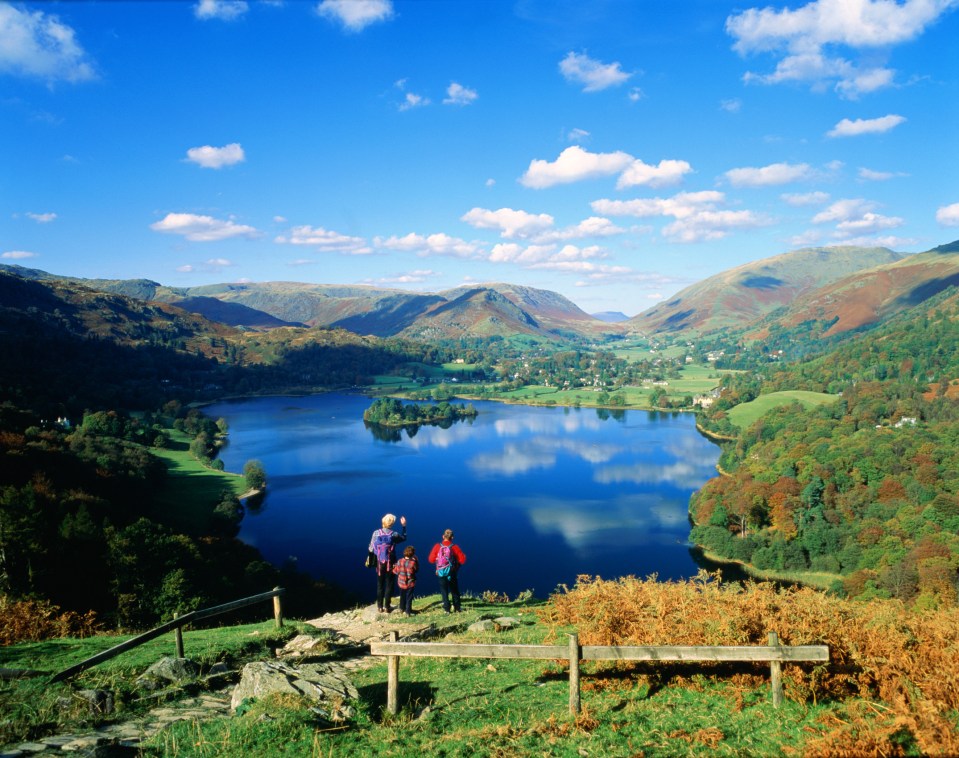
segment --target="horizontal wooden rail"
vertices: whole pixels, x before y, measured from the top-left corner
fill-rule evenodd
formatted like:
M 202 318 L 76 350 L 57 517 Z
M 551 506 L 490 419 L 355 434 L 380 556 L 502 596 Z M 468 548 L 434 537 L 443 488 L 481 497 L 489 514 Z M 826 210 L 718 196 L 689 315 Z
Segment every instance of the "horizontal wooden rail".
M 664 661 L 718 662 L 829 661 L 828 646 L 793 646 L 789 647 L 735 646 L 580 646 L 580 660 Z M 372 642 L 371 654 L 382 656 L 395 655 L 407 657 L 440 657 L 520 659 L 559 659 L 568 657 L 568 645 L 503 645 L 414 642 Z
M 829 660 L 829 649 L 826 645 L 792 646 L 780 646 L 776 633 L 769 633 L 769 646 L 579 646 L 577 634 L 571 634 L 568 645 L 491 644 L 472 644 L 417 642 L 398 642 L 394 631 L 389 642 L 371 642 L 371 654 L 388 657 L 388 681 L 387 706 L 391 713 L 396 713 L 398 704 L 398 663 L 400 657 L 438 657 L 553 660 L 561 659 L 568 660 L 570 665 L 570 711 L 579 712 L 579 660 L 605 661 L 702 662 L 757 662 L 770 664 L 773 705 L 778 706 L 782 699 L 781 664 L 793 662 L 825 662 Z
M 286 590 L 278 587 L 271 591 L 224 604 L 187 613 L 181 616 L 176 616 L 170 621 L 112 647 L 56 674 L 50 679 L 51 683 L 63 680 L 138 646 L 154 639 L 171 630 L 179 631 L 181 627 L 187 624 L 271 599 L 274 599 L 274 616 L 278 627 L 282 625 L 282 615 L 279 600 Z M 177 649 L 177 656 L 182 658 L 182 643 L 178 636 Z

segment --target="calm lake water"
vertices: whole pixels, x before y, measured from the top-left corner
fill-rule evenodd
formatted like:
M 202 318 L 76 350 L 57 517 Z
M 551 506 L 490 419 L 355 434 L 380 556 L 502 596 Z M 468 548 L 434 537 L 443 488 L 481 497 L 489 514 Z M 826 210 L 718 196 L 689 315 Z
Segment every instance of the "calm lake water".
M 573 584 L 578 573 L 614 577 L 630 574 L 676 580 L 697 574 L 697 559 L 688 544 L 688 499 L 715 471 L 720 449 L 696 431 L 694 415 L 517 406 L 491 402 L 473 402 L 480 414 L 471 422 L 458 422 L 446 429 L 425 425 L 392 441 L 377 438 L 364 424 L 361 415 L 371 402 L 370 397 L 337 393 L 302 397 L 272 397 L 219 403 L 205 409 L 208 416 L 228 419 L 230 440 L 220 454 L 228 471 L 240 472 L 248 459 L 262 460 L 268 479 L 268 492 L 261 508 L 247 512 L 239 535 L 277 565 L 294 556 L 301 569 L 339 584 L 369 602 L 375 595 L 373 572 L 361 566 L 371 534 L 387 511 L 408 517 L 408 544 L 415 547 L 422 563 L 418 588 L 423 595 L 438 590 L 426 556 L 445 528 L 451 528 L 468 559 L 460 574 L 461 590 L 517 593 L 527 588 L 544 597 L 560 583 Z

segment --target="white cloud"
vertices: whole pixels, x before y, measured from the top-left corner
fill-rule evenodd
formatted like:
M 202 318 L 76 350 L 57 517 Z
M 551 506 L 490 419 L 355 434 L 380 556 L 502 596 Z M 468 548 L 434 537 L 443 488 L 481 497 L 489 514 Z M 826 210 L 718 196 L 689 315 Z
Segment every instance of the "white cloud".
M 657 187 L 673 185 L 681 182 L 684 175 L 692 171 L 691 165 L 683 160 L 661 160 L 658 165 L 654 166 L 646 164 L 641 159 L 637 159 L 628 165 L 621 175 L 617 183 L 617 188 L 621 189 L 636 186 L 644 186 Z
M 938 208 L 936 212 L 936 221 L 943 226 L 959 226 L 959 202 Z
M 738 113 L 741 109 L 742 105 L 742 101 L 736 97 L 731 99 L 725 99 L 720 102 L 721 109 L 731 113 Z
M 858 218 L 841 221 L 837 226 L 837 232 L 838 236 L 866 235 L 901 226 L 904 222 L 903 218 L 886 216 L 871 212 L 867 212 Z
M 812 220 L 813 223 L 841 222 L 860 217 L 876 208 L 875 202 L 857 198 L 855 199 L 842 199 L 835 202 L 826 209 L 815 215 Z
M 496 211 L 475 207 L 462 216 L 461 219 L 475 228 L 498 230 L 502 237 L 507 239 L 518 238 L 528 238 L 551 228 L 554 223 L 554 218 L 547 214 L 531 214 L 524 211 L 507 208 L 501 208 Z
M 812 205 L 821 205 L 827 202 L 830 198 L 830 194 L 820 191 L 805 193 L 788 193 L 780 196 L 783 201 L 790 205 L 798 207 Z
M 458 105 L 468 105 L 473 103 L 478 97 L 477 92 L 456 82 L 452 82 L 447 89 L 447 98 L 443 100 L 443 104 Z
M 568 133 L 567 138 L 569 142 L 574 142 L 578 143 L 586 141 L 591 136 L 589 131 L 579 128 L 574 128 Z
M 893 235 L 885 235 L 887 236 L 871 237 L 866 236 L 846 239 L 836 243 L 838 245 L 868 247 L 884 247 L 892 249 L 906 247 L 918 244 L 918 240 L 914 238 L 906 238 Z
M 796 9 L 767 7 L 761 10 L 754 8 L 729 16 L 726 21 L 726 30 L 736 41 L 733 48 L 742 55 L 753 53 L 771 53 L 781 57 L 773 73 L 765 75 L 747 73 L 746 79 L 770 83 L 789 81 L 807 81 L 818 87 L 832 82 L 840 96 L 853 97 L 892 85 L 895 71 L 867 64 L 863 67 L 842 57 L 833 49 L 841 47 L 855 51 L 886 48 L 915 39 L 943 14 L 956 5 L 955 0 L 839 0 L 814 0 Z
M 596 237 L 606 237 L 626 233 L 627 230 L 614 224 L 608 219 L 596 216 L 592 216 L 575 225 L 561 229 L 545 231 L 533 236 L 533 241 L 539 244 L 544 244 L 569 240 Z
M 187 240 L 202 242 L 217 241 L 237 237 L 253 238 L 259 236 L 258 230 L 251 226 L 237 224 L 230 220 L 224 220 L 216 219 L 210 216 L 185 213 L 170 213 L 163 219 L 150 225 L 151 229 L 158 232 L 183 235 Z
M 525 186 L 536 189 L 548 188 L 555 185 L 618 174 L 636 159 L 626 153 L 618 151 L 614 153 L 591 153 L 578 146 L 574 145 L 562 151 L 556 161 L 551 163 L 544 160 L 534 159 L 520 181 Z
M 404 111 L 426 106 L 430 104 L 430 100 L 423 96 L 411 92 L 405 93 L 405 99 L 399 106 L 399 110 Z
M 187 150 L 187 159 L 205 168 L 219 169 L 225 166 L 233 165 L 245 161 L 245 152 L 239 143 L 232 143 L 220 148 L 207 145 L 199 147 L 194 147 Z
M 702 191 L 693 193 L 681 193 L 670 198 L 651 198 L 617 201 L 604 199 L 595 201 L 590 205 L 595 211 L 609 215 L 627 215 L 641 217 L 672 217 L 676 220 L 665 226 L 662 231 L 663 236 L 672 241 L 686 243 L 722 239 L 735 229 L 745 229 L 761 227 L 770 223 L 768 218 L 748 210 L 727 210 L 716 207 L 725 201 L 724 193 L 716 191 Z
M 0 258 L 18 260 L 38 257 L 38 253 L 16 250 L 6 251 L 0 254 Z
M 725 176 L 734 187 L 760 187 L 784 184 L 811 178 L 815 174 L 808 164 L 799 164 L 777 163 L 758 168 L 752 167 L 734 168 L 726 172 Z
M 420 283 L 434 277 L 438 276 L 438 272 L 431 270 L 416 270 L 405 273 L 389 277 L 383 277 L 375 280 L 367 280 L 371 283 L 382 284 L 411 284 Z
M 222 258 L 213 258 L 206 260 L 203 264 L 204 268 L 211 271 L 220 271 L 225 268 L 231 267 L 235 265 L 233 262 L 228 259 Z
M 817 230 L 808 230 L 801 234 L 793 236 L 789 239 L 790 245 L 796 248 L 808 247 L 819 244 L 822 239 L 822 234 Z
M 872 133 L 883 133 L 892 129 L 906 121 L 905 117 L 894 114 L 890 114 L 883 117 L 872 119 L 858 119 L 854 120 L 844 119 L 837 123 L 835 127 L 826 134 L 830 137 L 846 137 Z
M 583 92 L 593 92 L 620 85 L 629 79 L 633 74 L 622 71 L 620 63 L 605 64 L 590 58 L 585 54 L 578 54 L 571 52 L 559 63 L 559 69 L 568 82 L 583 85 Z
M 96 75 L 92 61 L 76 40 L 74 29 L 60 22 L 58 16 L 16 7 L 3 2 L 0 6 L 0 72 L 38 78 L 50 83 L 60 80 L 76 82 L 94 79 Z
M 309 225 L 300 225 L 292 228 L 289 235 L 277 236 L 273 241 L 279 244 L 288 244 L 313 247 L 322 252 L 340 252 L 352 254 L 367 254 L 372 252 L 364 238 L 345 235 L 319 227 L 313 227 Z
M 393 6 L 391 0 L 322 0 L 317 7 L 317 13 L 324 17 L 342 24 L 347 31 L 358 32 L 372 24 L 389 20 L 394 15 Z
M 185 265 L 177 266 L 175 270 L 179 273 L 192 273 L 194 270 L 194 266 L 190 264 L 183 264 Z
M 194 14 L 196 18 L 205 20 L 214 19 L 229 21 L 237 20 L 248 11 L 248 3 L 244 0 L 200 0 L 194 8 Z
M 437 233 L 425 236 L 414 233 L 410 233 L 402 237 L 374 238 L 374 245 L 378 248 L 407 252 L 414 252 L 421 256 L 436 255 L 445 255 L 463 258 L 471 258 L 480 255 L 483 251 L 480 245 L 450 236 L 444 233 Z
M 894 178 L 906 176 L 906 174 L 899 172 L 885 172 L 872 170 L 864 167 L 861 167 L 858 172 L 859 178 L 866 181 L 885 181 Z
M 53 212 L 41 213 L 37 213 L 27 212 L 25 215 L 29 218 L 41 224 L 49 223 L 53 221 L 57 218 L 57 214 Z
M 629 92 L 627 96 L 631 102 L 637 102 L 645 97 L 645 95 L 642 89 L 638 87 L 633 87 Z

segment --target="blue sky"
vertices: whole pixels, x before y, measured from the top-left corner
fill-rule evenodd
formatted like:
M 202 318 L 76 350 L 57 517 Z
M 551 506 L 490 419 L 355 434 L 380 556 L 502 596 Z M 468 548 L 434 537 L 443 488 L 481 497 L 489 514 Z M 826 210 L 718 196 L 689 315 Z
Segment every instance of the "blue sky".
M 0 2 L 0 260 L 64 275 L 97 278 L 148 278 L 174 287 L 238 281 L 292 281 L 373 285 L 434 292 L 467 283 L 512 282 L 561 292 L 589 312 L 619 310 L 633 316 L 695 281 L 743 263 L 806 246 L 860 244 L 918 253 L 959 237 L 959 0 L 820 0 L 750 5 L 719 0 L 443 0 L 205 0 L 188 2 Z

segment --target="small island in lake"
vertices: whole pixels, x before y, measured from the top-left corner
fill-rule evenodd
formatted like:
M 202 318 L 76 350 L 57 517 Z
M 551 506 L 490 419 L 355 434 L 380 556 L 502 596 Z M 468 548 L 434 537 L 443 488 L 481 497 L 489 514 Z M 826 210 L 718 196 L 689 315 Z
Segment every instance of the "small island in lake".
M 426 405 L 415 403 L 406 403 L 394 398 L 378 398 L 364 411 L 363 418 L 366 423 L 390 427 L 408 427 L 423 424 L 442 424 L 462 419 L 474 418 L 478 413 L 471 403 L 454 405 L 445 401 L 435 405 Z

